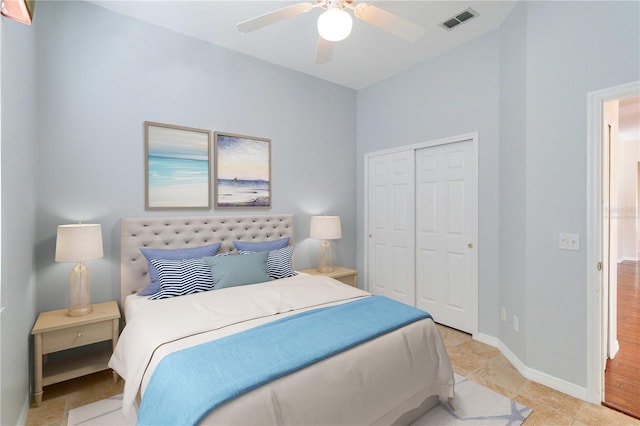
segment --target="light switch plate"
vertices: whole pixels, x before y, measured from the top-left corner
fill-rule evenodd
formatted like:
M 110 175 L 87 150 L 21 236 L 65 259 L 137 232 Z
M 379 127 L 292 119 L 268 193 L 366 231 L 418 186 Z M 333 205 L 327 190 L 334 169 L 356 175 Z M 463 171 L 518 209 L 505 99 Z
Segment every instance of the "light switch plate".
M 569 233 L 560 233 L 559 238 L 559 248 L 566 250 L 580 250 L 580 241 L 579 234 Z

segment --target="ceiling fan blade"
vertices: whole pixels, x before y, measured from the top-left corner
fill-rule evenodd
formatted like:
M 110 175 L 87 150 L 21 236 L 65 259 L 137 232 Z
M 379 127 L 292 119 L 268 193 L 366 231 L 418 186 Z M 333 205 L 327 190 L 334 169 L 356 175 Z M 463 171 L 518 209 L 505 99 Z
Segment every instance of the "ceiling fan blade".
M 412 42 L 417 41 L 425 32 L 424 28 L 406 19 L 375 6 L 365 3 L 360 3 L 356 6 L 352 8 L 356 17 L 382 29 L 407 41 Z
M 315 64 L 322 64 L 330 61 L 332 57 L 333 49 L 335 43 L 327 40 L 319 36 L 317 45 L 316 54 L 316 59 Z
M 251 32 L 271 24 L 278 22 L 287 18 L 293 17 L 310 11 L 313 7 L 312 3 L 304 2 L 285 7 L 244 21 L 237 24 L 237 30 L 244 32 Z

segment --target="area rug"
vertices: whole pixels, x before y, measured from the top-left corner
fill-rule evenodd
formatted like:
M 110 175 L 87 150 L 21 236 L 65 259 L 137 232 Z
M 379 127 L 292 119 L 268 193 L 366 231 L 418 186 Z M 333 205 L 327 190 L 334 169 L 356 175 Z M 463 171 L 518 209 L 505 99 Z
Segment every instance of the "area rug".
M 503 425 L 516 426 L 521 424 L 531 414 L 532 410 L 505 397 L 462 376 L 455 375 L 456 385 L 455 411 L 446 403 L 441 402 L 418 420 L 414 422 L 412 426 L 442 425 Z M 68 426 L 127 426 L 136 424 L 135 413 L 126 418 L 121 410 L 122 402 L 122 394 L 105 399 L 71 410 L 68 416 Z
M 455 396 L 454 405 L 455 411 L 446 403 L 442 401 L 419 419 L 414 422 L 411 426 L 442 425 L 508 425 L 512 426 L 521 425 L 532 412 L 531 409 L 462 376 L 455 374 Z

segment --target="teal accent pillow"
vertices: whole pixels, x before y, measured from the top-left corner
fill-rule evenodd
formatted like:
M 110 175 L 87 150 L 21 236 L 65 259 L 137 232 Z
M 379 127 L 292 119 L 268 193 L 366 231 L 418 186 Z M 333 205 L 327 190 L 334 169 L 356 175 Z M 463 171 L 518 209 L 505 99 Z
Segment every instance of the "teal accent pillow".
M 269 251 L 269 254 L 267 258 L 267 268 L 269 276 L 273 279 L 278 279 L 295 276 L 298 274 L 293 270 L 292 257 L 295 246 L 290 245 L 281 249 Z M 255 252 L 247 251 L 239 251 L 238 255 L 245 255 Z
M 272 279 L 268 274 L 267 263 L 268 251 L 263 251 L 240 256 L 224 256 L 216 257 L 208 256 L 203 258 L 211 269 L 215 289 L 252 284 L 268 281 Z

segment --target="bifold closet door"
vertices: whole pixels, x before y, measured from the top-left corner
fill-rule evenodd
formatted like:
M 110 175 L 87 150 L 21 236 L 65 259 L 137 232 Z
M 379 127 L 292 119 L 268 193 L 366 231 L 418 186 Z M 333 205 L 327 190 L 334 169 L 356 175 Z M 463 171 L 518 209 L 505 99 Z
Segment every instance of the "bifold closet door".
M 367 164 L 368 169 L 367 208 L 368 221 L 367 272 L 368 289 L 371 293 L 386 296 L 415 307 L 415 235 L 414 231 L 415 217 L 415 197 L 414 150 L 400 152 L 370 157 Z
M 474 149 L 472 141 L 463 141 L 416 150 L 416 306 L 431 313 L 437 322 L 467 332 L 473 332 L 474 282 L 476 275 L 474 239 L 477 220 L 475 204 L 476 194 Z

